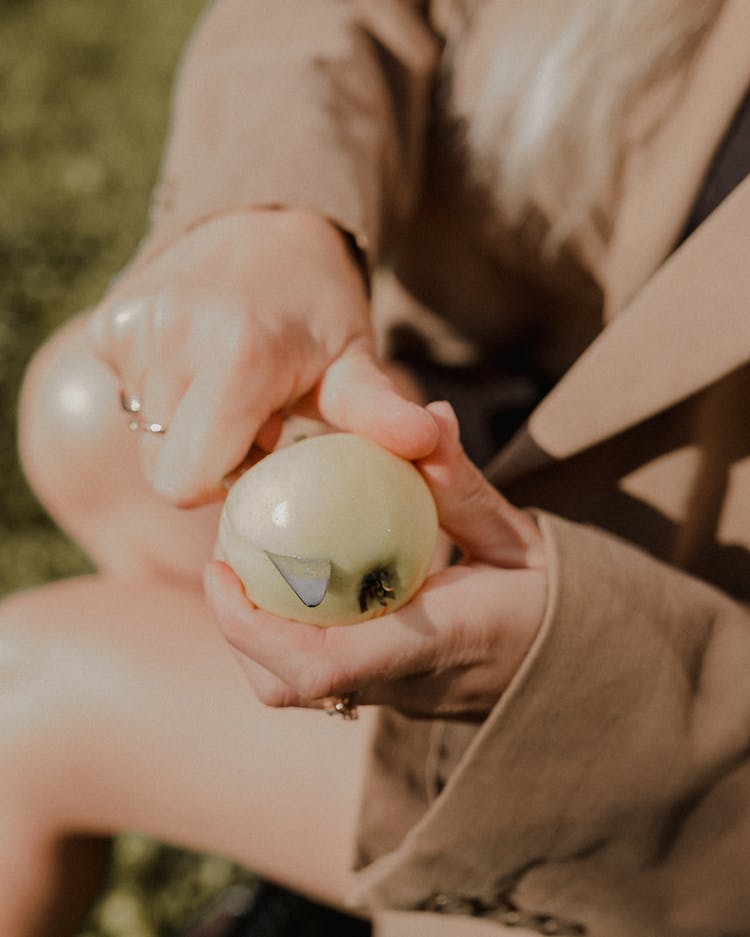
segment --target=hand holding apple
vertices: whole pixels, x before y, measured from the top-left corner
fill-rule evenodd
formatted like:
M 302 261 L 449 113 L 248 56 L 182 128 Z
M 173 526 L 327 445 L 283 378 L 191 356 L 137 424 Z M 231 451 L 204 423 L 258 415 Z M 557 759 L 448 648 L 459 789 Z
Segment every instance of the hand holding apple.
M 441 403 L 428 407 L 442 431 L 435 451 L 416 463 L 436 502 L 441 526 L 464 551 L 463 563 L 431 574 L 414 597 L 400 609 L 376 619 L 339 627 L 324 628 L 280 618 L 253 606 L 246 598 L 241 582 L 224 563 L 212 563 L 207 572 L 207 593 L 226 638 L 238 652 L 252 687 L 261 700 L 271 706 L 310 705 L 313 701 L 358 690 L 361 704 L 389 704 L 411 715 L 482 718 L 494 705 L 526 654 L 543 619 L 547 585 L 545 555 L 541 535 L 532 517 L 508 504 L 467 458 L 460 445 L 455 415 L 449 405 Z
M 406 400 L 376 363 L 373 354 L 369 304 L 362 276 L 339 229 L 313 211 L 252 209 L 211 218 L 190 229 L 154 257 L 140 259 L 121 276 L 91 317 L 91 336 L 95 352 L 114 372 L 125 395 L 139 398 L 142 418 L 168 427 L 165 435 L 138 434 L 144 475 L 164 498 L 184 508 L 224 497 L 223 478 L 240 465 L 255 442 L 269 450 L 282 414 L 303 402 L 332 426 L 349 431 L 365 425 L 369 436 L 409 459 L 428 453 L 436 441 L 436 427 L 422 408 Z

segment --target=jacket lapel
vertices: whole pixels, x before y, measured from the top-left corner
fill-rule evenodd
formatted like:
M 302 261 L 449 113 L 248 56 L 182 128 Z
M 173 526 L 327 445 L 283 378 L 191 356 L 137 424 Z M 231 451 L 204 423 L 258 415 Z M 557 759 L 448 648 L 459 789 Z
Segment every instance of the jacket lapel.
M 647 101 L 633 119 L 632 138 L 643 142 L 634 146 L 626 165 L 621 203 L 611 241 L 599 272 L 604 288 L 606 326 L 600 335 L 533 413 L 526 425 L 490 464 L 486 473 L 498 485 L 586 449 L 651 416 L 721 377 L 750 358 L 750 180 L 745 180 L 666 262 L 716 149 L 750 83 L 750 4 L 742 0 L 727 1 L 670 113 L 670 120 L 652 134 L 646 133 L 656 100 Z
M 660 86 L 645 98 L 631 119 L 627 137 L 633 141 L 626 161 L 616 220 L 601 272 L 602 281 L 605 287 L 605 321 L 609 320 L 619 313 L 671 252 L 683 228 L 692 204 L 705 178 L 713 156 L 750 84 L 750 4 L 742 0 L 729 0 L 723 7 L 717 21 L 703 44 L 687 77 Z M 670 118 L 654 130 L 653 125 L 657 115 L 666 111 Z
M 622 311 L 616 316 L 532 414 L 524 428 L 488 467 L 488 476 L 497 484 L 504 484 L 519 475 L 539 468 L 551 461 L 568 458 L 648 418 L 705 387 L 750 360 L 750 176 L 741 183 L 678 250 L 658 270 Z

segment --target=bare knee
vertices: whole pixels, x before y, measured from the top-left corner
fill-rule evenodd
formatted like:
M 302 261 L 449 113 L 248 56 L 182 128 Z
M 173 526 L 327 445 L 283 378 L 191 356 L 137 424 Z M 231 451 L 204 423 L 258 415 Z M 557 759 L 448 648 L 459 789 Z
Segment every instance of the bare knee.
M 118 385 L 113 375 L 93 354 L 87 342 L 85 317 L 81 316 L 64 326 L 37 352 L 27 371 L 20 398 L 19 441 L 21 461 L 31 487 L 50 515 L 85 549 L 99 567 L 118 573 L 135 574 L 154 573 L 199 581 L 202 567 L 212 550 L 218 509 L 214 507 L 183 513 L 159 499 L 142 477 L 134 433 L 128 432 L 127 417 L 120 409 Z
M 19 420 L 19 446 L 22 465 L 31 486 L 50 514 L 65 527 L 78 528 L 82 515 L 95 514 L 110 505 L 113 492 L 112 473 L 118 462 L 133 460 L 132 443 L 124 434 L 117 433 L 114 377 L 87 349 L 85 338 L 85 320 L 80 317 L 61 328 L 38 351 L 28 367 L 20 397 Z

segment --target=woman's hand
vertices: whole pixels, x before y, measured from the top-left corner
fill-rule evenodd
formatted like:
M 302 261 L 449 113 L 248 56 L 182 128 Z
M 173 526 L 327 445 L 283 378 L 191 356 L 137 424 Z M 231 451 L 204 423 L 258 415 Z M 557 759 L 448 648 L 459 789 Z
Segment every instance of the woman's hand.
M 223 495 L 222 479 L 242 462 L 254 442 L 271 449 L 285 411 L 301 404 L 335 427 L 366 432 L 383 445 L 411 459 L 430 452 L 438 432 L 426 411 L 404 399 L 373 361 L 367 294 L 360 272 L 340 232 L 329 221 L 306 211 L 259 209 L 223 216 L 203 223 L 157 257 L 126 272 L 92 316 L 91 333 L 95 351 L 115 371 L 124 395 L 140 400 L 139 420 L 167 427 L 166 434 L 140 433 L 143 472 L 158 492 L 177 505 L 192 506 Z
M 410 715 L 470 718 L 482 718 L 491 710 L 519 667 L 541 625 L 546 599 L 546 562 L 541 534 L 531 516 L 511 506 L 484 478 L 461 449 L 455 415 L 449 405 L 439 402 L 428 407 L 441 430 L 440 442 L 432 453 L 417 463 L 436 500 L 443 530 L 464 550 L 463 563 L 432 574 L 416 597 L 399 611 L 361 624 L 324 628 L 279 619 L 249 604 L 239 581 L 225 564 L 213 563 L 206 572 L 207 594 L 226 638 L 237 651 L 253 689 L 263 702 L 272 706 L 310 705 L 323 698 L 358 691 L 360 704 L 388 704 Z

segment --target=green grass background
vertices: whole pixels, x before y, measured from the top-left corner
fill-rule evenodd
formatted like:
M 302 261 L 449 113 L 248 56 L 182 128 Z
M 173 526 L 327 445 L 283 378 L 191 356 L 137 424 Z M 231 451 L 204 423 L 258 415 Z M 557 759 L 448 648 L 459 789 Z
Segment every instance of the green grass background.
M 203 6 L 203 0 L 0 0 L 0 407 L 0 594 L 90 570 L 88 559 L 52 525 L 25 484 L 15 454 L 15 419 L 17 395 L 24 368 L 35 349 L 58 324 L 100 298 L 109 280 L 129 258 L 145 229 L 149 195 L 155 180 L 166 127 L 171 86 L 180 51 Z M 84 937 L 159 937 L 180 927 L 232 882 L 252 882 L 251 876 L 220 857 L 191 854 L 133 833 L 115 841 L 110 884 L 92 915 Z

